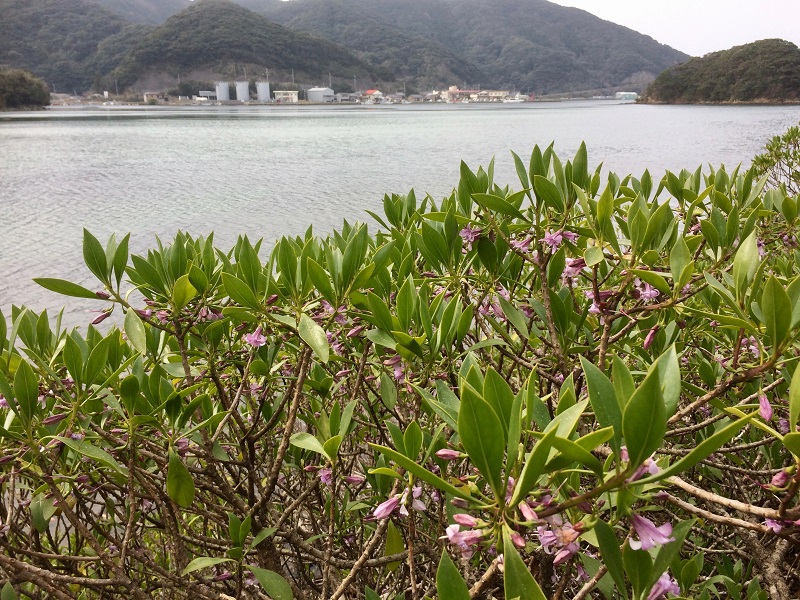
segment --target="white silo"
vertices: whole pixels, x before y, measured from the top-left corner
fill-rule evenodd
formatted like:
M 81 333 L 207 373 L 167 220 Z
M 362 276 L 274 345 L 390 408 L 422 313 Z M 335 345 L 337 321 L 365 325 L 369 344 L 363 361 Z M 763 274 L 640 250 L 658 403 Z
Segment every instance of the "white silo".
M 218 101 L 229 101 L 230 99 L 229 85 L 228 82 L 221 81 L 216 83 L 216 93 Z
M 240 102 L 246 102 L 250 100 L 249 91 L 249 83 L 246 81 L 235 81 L 236 99 Z
M 257 88 L 257 98 L 259 102 L 270 102 L 270 86 L 269 82 L 257 82 L 256 86 Z

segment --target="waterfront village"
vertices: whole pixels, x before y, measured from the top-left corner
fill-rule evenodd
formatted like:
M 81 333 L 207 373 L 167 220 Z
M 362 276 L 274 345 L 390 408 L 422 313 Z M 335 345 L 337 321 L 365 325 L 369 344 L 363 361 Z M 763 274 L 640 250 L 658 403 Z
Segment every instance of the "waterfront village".
M 432 102 L 455 103 L 479 103 L 496 102 L 513 103 L 530 102 L 534 100 L 534 94 L 526 95 L 505 90 L 461 89 L 453 84 L 446 90 L 439 91 L 435 90 L 422 94 L 411 94 L 407 96 L 402 92 L 386 94 L 375 88 L 353 93 L 336 93 L 331 87 L 316 87 L 294 90 L 270 90 L 269 82 L 256 82 L 255 96 L 251 93 L 250 84 L 245 81 L 238 81 L 232 84 L 225 81 L 217 82 L 215 90 L 201 90 L 195 97 L 180 96 L 176 99 L 168 96 L 162 92 L 144 92 L 143 97 L 145 104 L 164 104 L 168 103 L 197 104 L 361 104 L 365 105 L 384 104 L 406 104 Z M 634 92 L 618 92 L 613 96 L 597 96 L 596 99 L 614 98 L 618 100 L 635 100 L 639 96 Z

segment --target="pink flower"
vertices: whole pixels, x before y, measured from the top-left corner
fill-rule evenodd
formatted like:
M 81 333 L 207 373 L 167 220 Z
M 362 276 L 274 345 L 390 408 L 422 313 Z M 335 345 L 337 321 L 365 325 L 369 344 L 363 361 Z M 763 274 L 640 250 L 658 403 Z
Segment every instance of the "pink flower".
M 539 519 L 536 514 L 526 502 L 521 502 L 518 506 L 520 512 L 526 521 L 535 521 Z
M 678 595 L 680 594 L 680 588 L 675 579 L 665 572 L 660 577 L 649 593 L 647 600 L 659 600 L 667 597 L 667 594 Z
M 333 482 L 332 475 L 332 470 L 329 468 L 323 468 L 318 471 L 318 475 L 321 482 L 326 485 L 331 486 Z
M 377 506 L 373 513 L 374 518 L 379 519 L 387 518 L 396 510 L 400 507 L 400 500 L 399 496 L 393 496 Z
M 791 478 L 791 476 L 785 469 L 780 471 L 774 475 L 771 481 L 771 485 L 777 488 L 782 488 L 786 487 Z
M 768 518 L 765 519 L 765 524 L 768 528 L 772 530 L 773 533 L 780 533 L 784 527 L 784 523 Z
M 566 260 L 566 266 L 562 274 L 562 276 L 565 280 L 570 281 L 574 280 L 586 266 L 585 260 L 582 258 L 571 258 Z
M 631 517 L 631 522 L 637 535 L 640 540 L 630 539 L 629 542 L 630 547 L 635 550 L 648 550 L 658 545 L 664 544 L 676 540 L 672 535 L 672 526 L 669 522 L 657 527 L 650 519 L 634 514 Z
M 111 312 L 112 311 L 108 310 L 100 313 L 100 315 L 95 318 L 91 323 L 92 325 L 96 325 L 103 322 L 105 320 L 110 316 Z
M 448 461 L 456 460 L 460 459 L 463 455 L 459 452 L 451 449 L 444 448 L 439 450 L 434 454 L 440 459 Z
M 577 540 L 580 536 L 582 532 L 582 523 L 574 526 L 568 521 L 564 523 L 558 514 L 548 518 L 549 527 L 541 526 L 537 526 L 537 534 L 542 548 L 547 554 L 551 554 L 555 553 L 554 564 L 561 564 L 577 553 L 580 549 Z
M 643 343 L 643 349 L 648 349 L 652 344 L 654 340 L 656 333 L 660 330 L 660 326 L 656 325 L 649 330 L 647 334 Z
M 457 513 L 453 515 L 453 520 L 460 525 L 466 527 L 473 528 L 478 525 L 479 521 L 470 515 L 465 513 Z
M 447 538 L 449 542 L 459 547 L 463 556 L 467 558 L 471 557 L 474 551 L 474 547 L 478 545 L 484 535 L 484 530 L 467 529 L 461 532 L 459 524 L 454 524 L 446 527 L 446 535 L 439 539 Z
M 524 253 L 528 251 L 533 239 L 532 237 L 528 237 L 522 240 L 515 240 L 510 242 L 509 246 L 514 250 L 521 253 Z
M 773 416 L 773 409 L 766 395 L 762 393 L 763 394 L 759 394 L 759 413 L 762 418 L 766 421 L 770 421 Z
M 261 347 L 265 345 L 267 340 L 266 336 L 262 335 L 262 330 L 260 324 L 253 333 L 244 335 L 244 340 L 249 344 L 254 347 Z
M 366 479 L 360 475 L 349 475 L 344 477 L 345 482 L 351 485 L 357 485 L 363 482 Z
M 659 291 L 647 282 L 642 282 L 637 279 L 635 284 L 634 297 L 638 298 L 647 302 L 656 299 L 659 295 Z
M 519 548 L 524 548 L 526 544 L 524 537 L 516 531 L 511 531 L 510 538 L 513 544 Z
M 459 231 L 459 235 L 462 239 L 465 247 L 468 249 L 472 249 L 472 244 L 481 236 L 482 230 L 481 228 L 472 227 L 469 225 L 467 225 Z

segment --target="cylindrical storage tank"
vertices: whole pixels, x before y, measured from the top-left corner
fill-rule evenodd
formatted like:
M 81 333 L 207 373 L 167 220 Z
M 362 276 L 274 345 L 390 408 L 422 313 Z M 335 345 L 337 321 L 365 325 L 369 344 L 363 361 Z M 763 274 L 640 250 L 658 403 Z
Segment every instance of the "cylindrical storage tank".
M 240 102 L 245 102 L 249 101 L 250 97 L 249 92 L 249 83 L 245 81 L 237 81 L 235 83 L 236 95 L 236 99 Z
M 228 82 L 217 82 L 216 87 L 217 101 L 229 101 L 230 99 L 229 85 Z
M 257 82 L 256 86 L 257 88 L 257 98 L 259 102 L 270 102 L 270 86 L 269 82 Z

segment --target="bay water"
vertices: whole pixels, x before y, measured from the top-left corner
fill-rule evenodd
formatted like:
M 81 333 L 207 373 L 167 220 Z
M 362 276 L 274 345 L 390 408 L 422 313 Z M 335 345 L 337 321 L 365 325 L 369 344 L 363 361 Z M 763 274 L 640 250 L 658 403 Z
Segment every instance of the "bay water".
M 93 320 L 100 303 L 61 297 L 34 285 L 32 277 L 59 277 L 96 288 L 82 260 L 82 230 L 85 226 L 104 243 L 108 235 L 131 233 L 131 251 L 142 252 L 155 243 L 155 235 L 167 242 L 179 229 L 195 235 L 215 232 L 216 245 L 227 250 L 241 234 L 264 239 L 266 249 L 280 236 L 302 234 L 311 224 L 320 235 L 339 227 L 343 219 L 371 221 L 365 210 L 380 211 L 384 193 L 415 193 L 441 199 L 457 184 L 461 159 L 474 170 L 495 158 L 495 181 L 520 189 L 509 150 L 517 152 L 526 163 L 534 144 L 545 146 L 552 142 L 563 161 L 572 157 L 582 141 L 586 141 L 591 169 L 602 162 L 605 171 L 640 176 L 646 167 L 657 180 L 667 170 L 694 169 L 701 165 L 746 165 L 771 137 L 800 122 L 799 106 L 644 106 L 614 101 L 567 101 L 563 102 L 490 105 L 325 106 L 100 107 L 0 114 L 0 307 L 7 316 L 12 304 L 53 311 L 67 305 L 66 322 L 77 326 Z

